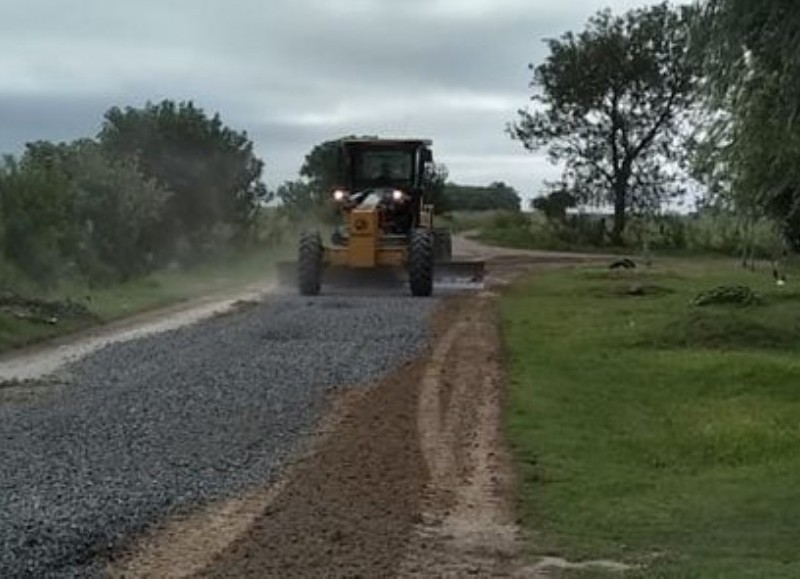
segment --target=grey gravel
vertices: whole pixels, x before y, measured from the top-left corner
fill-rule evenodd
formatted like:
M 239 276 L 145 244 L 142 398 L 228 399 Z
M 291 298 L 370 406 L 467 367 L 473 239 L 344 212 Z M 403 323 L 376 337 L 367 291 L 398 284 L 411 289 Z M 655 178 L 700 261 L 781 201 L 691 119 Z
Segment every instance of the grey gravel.
M 298 450 L 325 406 L 325 395 L 335 387 L 368 382 L 415 355 L 425 343 L 427 316 L 436 302 L 407 298 L 279 298 L 272 302 L 180 330 L 106 348 L 67 369 L 67 386 L 36 403 L 0 405 L 0 577 L 81 577 L 99 573 L 98 560 L 124 540 L 169 513 L 205 500 L 221 498 L 274 479 L 291 454 Z

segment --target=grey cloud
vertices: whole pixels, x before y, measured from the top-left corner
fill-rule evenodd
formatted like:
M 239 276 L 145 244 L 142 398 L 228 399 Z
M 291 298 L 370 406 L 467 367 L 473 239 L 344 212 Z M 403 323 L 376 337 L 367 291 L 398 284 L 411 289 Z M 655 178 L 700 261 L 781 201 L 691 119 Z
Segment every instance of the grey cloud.
M 284 0 L 265 2 L 254 0 L 140 0 L 133 4 L 102 0 L 31 0 L 6 3 L 0 26 L 0 151 L 18 151 L 26 140 L 45 138 L 60 140 L 96 133 L 104 111 L 112 105 L 142 105 L 146 100 L 191 99 L 210 112 L 219 112 L 227 123 L 250 134 L 267 164 L 267 181 L 272 185 L 295 176 L 305 153 L 318 142 L 350 133 L 433 137 L 439 159 L 449 166 L 454 180 L 480 182 L 504 180 L 530 195 L 555 173 L 540 156 L 531 156 L 504 134 L 504 127 L 528 101 L 528 64 L 545 56 L 544 38 L 581 27 L 590 14 L 608 4 L 624 9 L 640 3 L 636 0 L 436 0 Z
M 92 136 L 100 130 L 101 116 L 97 112 L 103 110 L 104 103 L 101 98 L 93 99 L 73 99 L 54 96 L 39 96 L 22 99 L 0 95 L 0 149 L 0 153 L 19 153 L 26 142 L 39 140 L 68 141 L 87 136 Z

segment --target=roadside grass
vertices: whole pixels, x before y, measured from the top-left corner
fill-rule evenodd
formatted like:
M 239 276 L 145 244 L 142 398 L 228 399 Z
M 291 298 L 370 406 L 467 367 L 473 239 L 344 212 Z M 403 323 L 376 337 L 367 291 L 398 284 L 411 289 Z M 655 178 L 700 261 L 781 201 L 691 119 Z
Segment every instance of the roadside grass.
M 741 256 L 743 247 L 749 247 L 751 257 L 761 260 L 768 260 L 783 253 L 781 239 L 773 224 L 766 220 L 755 223 L 747 238 L 735 214 L 695 216 L 666 215 L 656 219 L 631 216 L 622 247 L 611 245 L 608 223 L 604 223 L 598 215 L 574 214 L 565 222 L 550 222 L 541 211 L 520 213 L 499 213 L 493 216 L 487 216 L 478 228 L 477 238 L 487 244 L 513 248 L 588 253 L 654 253 L 660 256 L 692 258 L 699 256 Z
M 475 238 L 486 245 L 519 249 L 565 252 L 594 253 L 622 253 L 639 252 L 640 245 L 631 245 L 627 247 L 617 247 L 599 242 L 595 233 L 576 230 L 571 233 L 572 240 L 566 239 L 555 230 L 540 213 L 521 213 L 499 212 L 492 216 L 488 216 L 476 230 Z
M 0 352 L 21 347 L 147 311 L 212 294 L 226 291 L 262 280 L 266 283 L 272 274 L 276 262 L 288 256 L 288 250 L 265 247 L 227 255 L 200 266 L 156 272 L 148 276 L 125 283 L 93 289 L 84 284 L 72 283 L 63 284 L 58 290 L 39 294 L 27 292 L 25 296 L 45 300 L 71 300 L 87 307 L 92 316 L 61 319 L 54 325 L 17 318 L 7 313 L 0 312 Z
M 800 289 L 774 286 L 768 275 L 748 273 L 726 260 L 668 261 L 652 269 L 619 273 L 598 269 L 573 269 L 542 274 L 516 285 L 504 295 L 501 306 L 512 381 L 506 428 L 517 464 L 521 522 L 531 533 L 531 554 L 560 556 L 572 560 L 613 559 L 640 566 L 625 577 L 800 577 L 800 357 Z M 695 307 L 689 304 L 699 292 L 723 284 L 747 284 L 762 296 L 760 305 Z M 597 571 L 564 571 L 566 577 L 615 576 Z M 631 295 L 630 288 L 652 288 Z
M 538 214 L 524 214 L 521 218 L 513 219 L 507 215 L 499 215 L 483 223 L 477 236 L 478 240 L 489 245 L 519 249 L 527 249 L 557 251 L 581 251 L 586 250 L 600 251 L 591 247 L 586 248 L 572 245 L 559 239 L 547 225 L 546 220 Z

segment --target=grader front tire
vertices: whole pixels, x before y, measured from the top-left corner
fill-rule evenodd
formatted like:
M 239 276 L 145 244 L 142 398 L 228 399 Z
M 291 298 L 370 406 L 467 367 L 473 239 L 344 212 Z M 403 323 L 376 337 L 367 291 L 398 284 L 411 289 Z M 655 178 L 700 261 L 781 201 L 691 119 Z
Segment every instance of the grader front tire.
M 411 238 L 409 250 L 409 279 L 411 292 L 414 297 L 427 297 L 431 295 L 433 290 L 434 264 L 434 249 L 433 236 L 430 231 L 414 231 Z
M 306 296 L 314 296 L 319 294 L 321 289 L 321 285 L 323 262 L 323 247 L 319 234 L 312 233 L 302 235 L 299 246 L 298 273 L 298 286 L 300 294 Z

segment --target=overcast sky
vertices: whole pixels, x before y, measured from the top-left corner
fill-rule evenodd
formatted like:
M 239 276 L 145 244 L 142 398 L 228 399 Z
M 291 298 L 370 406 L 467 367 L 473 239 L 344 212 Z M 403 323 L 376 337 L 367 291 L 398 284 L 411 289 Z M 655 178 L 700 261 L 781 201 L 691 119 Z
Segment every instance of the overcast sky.
M 148 100 L 192 100 L 209 113 L 219 112 L 227 124 L 250 135 L 267 164 L 265 178 L 270 187 L 295 176 L 305 154 L 318 142 L 352 133 L 432 138 L 436 159 L 446 164 L 454 181 L 479 185 L 502 179 L 527 196 L 535 195 L 555 173 L 542 156 L 531 155 L 504 133 L 504 127 L 529 100 L 529 62 L 539 63 L 546 54 L 543 39 L 581 28 L 592 13 L 606 6 L 618 11 L 646 4 L 645 0 L 249 0 L 3 0 L 0 15 L 0 152 L 18 153 L 31 139 L 68 140 L 97 133 L 105 110 L 112 106 L 141 106 Z

